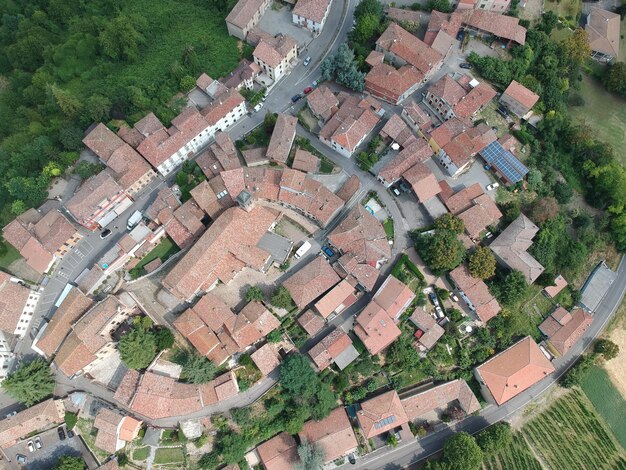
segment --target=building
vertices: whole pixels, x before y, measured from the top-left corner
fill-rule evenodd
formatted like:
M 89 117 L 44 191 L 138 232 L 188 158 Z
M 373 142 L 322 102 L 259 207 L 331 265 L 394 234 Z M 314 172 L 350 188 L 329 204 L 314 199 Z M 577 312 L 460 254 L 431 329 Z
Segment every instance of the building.
M 325 458 L 324 463 L 329 463 L 351 454 L 355 452 L 358 447 L 358 443 L 347 414 L 343 406 L 335 409 L 328 416 L 320 421 L 309 420 L 305 423 L 299 435 L 301 441 L 305 440 L 310 443 L 319 447 L 324 453 Z
M 359 291 L 369 291 L 373 290 L 379 276 L 378 268 L 365 262 L 360 262 L 356 255 L 352 253 L 347 253 L 338 258 L 333 267 L 342 279 L 345 279 Z
M 447 182 L 441 182 L 439 187 L 445 189 L 440 192 L 440 197 L 448 209 L 451 213 L 458 216 L 464 223 L 464 227 L 465 231 L 470 238 L 474 240 L 478 240 L 482 232 L 489 227 L 497 225 L 502 217 L 502 214 L 493 200 L 485 193 L 480 184 L 476 183 L 453 194 L 447 195 L 453 192 Z
M 311 337 L 315 336 L 318 333 L 323 329 L 326 323 L 323 317 L 311 309 L 308 309 L 298 317 L 297 322 L 307 333 Z
M 350 158 L 367 137 L 375 128 L 384 112 L 378 103 L 372 98 L 361 99 L 357 96 L 347 94 L 339 95 L 340 107 L 320 130 L 319 137 L 321 141 L 346 158 Z
M 468 75 L 464 75 L 457 81 L 448 75 L 444 75 L 443 77 L 428 88 L 426 94 L 423 99 L 424 104 L 440 121 L 444 122 L 455 117 L 465 120 L 470 119 L 495 97 L 498 92 L 486 83 L 479 82 Z
M 283 113 L 278 113 L 277 119 L 274 128 L 267 150 L 266 155 L 269 159 L 284 164 L 287 162 L 296 133 L 297 118 L 293 116 Z
M 508 10 L 511 2 L 510 0 L 460 0 L 457 6 L 457 10 L 478 9 L 486 11 L 490 11 L 499 13 L 503 13 Z
M 499 101 L 506 106 L 512 113 L 521 118 L 526 116 L 539 99 L 539 95 L 530 90 L 515 80 L 513 80 L 502 94 Z
M 281 358 L 276 346 L 272 343 L 266 343 L 250 355 L 251 358 L 264 377 L 268 375 L 279 366 L 281 362 Z
M 99 173 L 85 180 L 65 206 L 77 222 L 89 230 L 95 231 L 105 227 L 132 205 L 132 200 L 126 192 L 115 180 L 109 170 L 105 169 Z
M 125 142 L 102 123 L 99 123 L 86 135 L 82 142 L 109 168 L 111 173 L 120 186 L 132 197 L 156 178 L 156 173 L 135 149 Z
M 621 19 L 619 14 L 611 12 L 598 8 L 592 7 L 587 17 L 585 28 L 592 53 L 591 56 L 594 60 L 607 63 L 619 58 L 620 35 Z
M 319 169 L 320 163 L 320 158 L 308 151 L 298 148 L 297 147 L 292 164 L 292 169 L 293 169 L 307 173 L 317 173 Z
M 418 329 L 415 334 L 415 336 L 419 350 L 424 351 L 429 351 L 443 335 L 445 331 L 436 321 L 433 316 L 424 311 L 422 307 L 417 307 L 409 319 Z
M 321 33 L 329 13 L 332 2 L 332 0 L 298 0 L 298 1 L 292 11 L 292 19 L 293 23 L 309 30 L 317 35 L 317 34 Z
M 568 286 L 568 282 L 564 279 L 562 275 L 559 274 L 555 279 L 553 285 L 547 286 L 543 289 L 544 294 L 550 298 L 555 298 L 564 288 Z
M 239 0 L 233 8 L 226 18 L 226 23 L 229 34 L 245 41 L 249 31 L 258 24 L 263 15 L 272 2 L 269 0 Z
M 424 203 L 437 195 L 441 192 L 441 188 L 437 179 L 433 172 L 422 162 L 418 162 L 403 173 L 403 178 L 411 187 L 419 202 Z
M 316 366 L 319 371 L 322 371 L 334 363 L 340 370 L 344 369 L 357 358 L 359 354 L 346 332 L 339 328 L 335 328 L 307 352 L 309 356 Z
M 62 400 L 49 399 L 17 413 L 16 415 L 7 417 L 0 421 L 0 448 L 5 449 L 14 445 L 22 439 L 58 425 L 64 422 L 65 409 Z
M 328 121 L 334 113 L 338 110 L 339 104 L 337 97 L 326 85 L 321 85 L 310 93 L 306 98 L 308 107 L 312 113 L 320 122 L 324 123 Z
M 409 420 L 404 408 L 398 395 L 394 389 L 390 391 L 365 401 L 360 404 L 360 408 L 357 412 L 357 420 L 363 432 L 365 439 L 369 439 L 387 432 L 390 432 L 403 425 L 407 424 Z
M 54 363 L 66 376 L 71 377 L 88 372 L 98 364 L 108 360 L 115 351 L 118 338 L 115 331 L 136 311 L 134 302 L 127 305 L 123 304 L 118 298 L 109 295 L 105 300 L 101 301 L 88 311 L 77 321 L 72 324 L 71 331 L 63 341 L 61 346 L 55 356 Z M 131 300 L 130 296 L 126 297 Z
M 565 355 L 569 350 L 583 335 L 593 321 L 593 317 L 583 309 L 579 308 L 570 313 L 562 307 L 559 307 L 539 325 L 539 329 L 547 338 L 546 342 L 549 350 L 556 355 Z
M 350 201 L 354 195 L 358 193 L 358 192 L 361 187 L 361 183 L 359 177 L 355 174 L 351 175 L 336 192 L 337 196 L 346 203 Z
M 240 162 L 235 144 L 229 135 L 225 132 L 217 131 L 214 136 L 215 140 L 211 145 L 196 158 L 196 162 L 200 167 L 207 178 L 211 178 L 223 171 L 236 169 L 242 166 Z
M 423 74 L 414 67 L 410 65 L 406 65 L 396 68 L 382 61 L 383 57 L 379 54 L 377 63 L 372 59 L 368 60 L 368 64 L 375 63 L 365 78 L 365 87 L 366 91 L 383 100 L 396 105 L 402 102 L 417 90 L 423 79 Z M 374 50 L 371 54 L 378 54 Z
M 224 77 L 220 78 L 220 82 L 227 88 L 241 90 L 242 88 L 251 89 L 253 88 L 255 79 L 259 74 L 261 70 L 258 64 L 243 58 L 237 68 Z
M 3 228 L 3 238 L 18 250 L 28 265 L 38 273 L 42 274 L 48 272 L 58 260 L 62 258 L 69 250 L 75 246 L 82 237 L 76 229 L 59 210 L 52 209 L 42 214 L 38 209 L 29 209 Z
M 286 280 L 283 285 L 289 292 L 294 302 L 300 309 L 304 308 L 338 283 L 341 279 L 322 255 L 313 260 Z
M 556 370 L 544 353 L 531 337 L 526 337 L 504 351 L 491 358 L 481 365 L 475 368 L 474 374 L 480 385 L 484 396 L 487 401 L 501 405 L 528 389 Z
M 376 302 L 394 321 L 398 321 L 401 316 L 411 304 L 415 297 L 415 293 L 405 284 L 392 275 L 389 275 L 385 280 L 376 293 L 373 298 L 373 302 Z
M 260 35 L 260 41 L 253 52 L 253 57 L 254 61 L 273 82 L 280 80 L 294 63 L 298 56 L 298 44 L 296 40 L 288 35 L 280 34 L 274 37 L 267 34 Z
M 498 302 L 490 292 L 487 286 L 481 279 L 475 278 L 470 275 L 469 269 L 463 264 L 449 273 L 450 278 L 455 285 L 461 296 L 471 311 L 475 313 L 481 322 L 486 323 L 500 312 L 500 306 Z
M 256 452 L 265 470 L 284 470 L 294 468 L 295 464 L 299 461 L 296 442 L 294 438 L 286 432 L 282 432 L 257 447 Z
M 433 156 L 433 151 L 425 140 L 419 139 L 411 143 L 386 163 L 378 172 L 377 178 L 385 187 L 389 187 L 401 179 L 405 173 L 412 167 L 418 164 L 423 163 Z
M 384 142 L 393 145 L 393 143 L 397 143 L 403 149 L 408 147 L 419 140 L 413 133 L 405 121 L 397 114 L 393 114 L 385 124 L 378 135 L 383 138 Z
M 522 213 L 518 218 L 506 227 L 502 232 L 489 246 L 493 252 L 498 262 L 510 269 L 520 271 L 524 276 L 528 284 L 532 284 L 541 274 L 545 269 L 527 250 L 532 246 L 532 240 L 540 229 Z
M 219 282 L 227 283 L 246 266 L 261 271 L 266 267 L 270 254 L 257 246 L 263 235 L 274 227 L 278 220 L 278 214 L 264 207 L 255 207 L 248 211 L 238 208 L 227 209 L 206 231 L 162 281 L 163 286 L 180 300 L 188 300 L 203 292 L 207 292 Z
M 346 279 L 343 279 L 329 291 L 318 301 L 315 304 L 315 308 L 324 319 L 338 315 L 347 308 L 354 304 L 357 300 L 355 289 Z
M 524 179 L 529 170 L 511 151 L 506 149 L 500 141 L 494 141 L 481 150 L 480 154 L 487 164 L 500 179 L 503 183 L 509 186 L 519 183 Z M 506 135 L 501 140 L 505 142 Z
M 617 273 L 609 268 L 604 260 L 599 263 L 589 275 L 581 289 L 581 297 L 580 304 L 587 312 L 595 312 L 606 295 L 617 277 Z
M 126 443 L 134 440 L 138 435 L 142 425 L 142 422 L 128 416 L 124 416 L 107 408 L 101 408 L 97 414 L 93 426 L 97 431 L 95 442 L 96 447 L 112 454 L 125 447 Z
M 440 412 L 444 412 L 453 407 L 459 408 L 465 415 L 469 415 L 481 409 L 479 401 L 465 381 L 461 379 L 450 381 L 433 387 L 401 398 L 401 403 L 410 421 L 416 420 L 428 413 L 435 411 Z
M 410 101 L 409 103 L 405 103 L 402 107 L 401 116 L 410 128 L 421 137 L 425 138 L 425 136 L 433 129 L 433 124 L 429 115 L 420 107 L 416 101 Z

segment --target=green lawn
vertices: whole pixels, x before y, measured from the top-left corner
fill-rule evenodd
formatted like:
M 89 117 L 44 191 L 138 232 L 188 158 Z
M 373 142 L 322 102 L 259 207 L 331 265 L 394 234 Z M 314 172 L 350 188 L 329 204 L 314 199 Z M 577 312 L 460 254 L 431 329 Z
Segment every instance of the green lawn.
M 582 10 L 582 4 L 581 0 L 547 0 L 544 5 L 546 11 L 552 11 L 559 17 L 568 20 L 571 24 L 575 26 L 576 21 Z
M 605 370 L 595 365 L 590 371 L 581 384 L 583 390 L 599 413 L 606 421 L 622 446 L 626 449 L 626 402 L 619 392 L 614 386 Z
M 541 470 L 542 468 L 540 464 L 534 456 L 530 448 L 521 433 L 514 433 L 511 445 L 494 455 L 487 457 L 483 460 L 483 468 L 486 470 Z
M 6 242 L 3 242 L 7 249 L 7 251 L 4 255 L 0 256 L 0 267 L 8 270 L 9 266 L 15 261 L 21 258 L 21 256 L 17 250 L 13 246 Z
M 392 219 L 388 218 L 383 222 L 383 226 L 388 240 L 393 240 L 394 238 L 394 224 Z
M 577 120 L 583 121 L 593 129 L 597 138 L 612 145 L 616 151 L 616 155 L 626 166 L 626 154 L 623 150 L 626 146 L 626 100 L 606 91 L 600 83 L 585 75 L 581 84 L 580 93 L 585 102 L 584 106 L 569 108 L 571 116 Z
M 166 237 L 147 254 L 140 261 L 130 272 L 132 277 L 136 279 L 136 278 L 146 274 L 145 270 L 143 269 L 145 265 L 154 260 L 160 258 L 164 262 L 170 257 L 181 250 L 179 248 L 170 237 Z
M 141 447 L 134 450 L 132 454 L 132 459 L 138 461 L 142 461 L 146 460 L 148 456 L 150 451 L 150 447 L 148 446 L 144 446 L 146 447 Z
M 109 455 L 109 453 L 96 447 L 95 442 L 97 432 L 93 425 L 93 420 L 88 420 L 83 418 L 79 418 L 76 425 L 80 434 L 90 450 L 96 455 L 100 461 L 104 461 Z
M 156 450 L 154 461 L 155 464 L 171 464 L 184 463 L 185 457 L 184 452 L 182 448 L 177 447 L 175 448 L 160 448 Z

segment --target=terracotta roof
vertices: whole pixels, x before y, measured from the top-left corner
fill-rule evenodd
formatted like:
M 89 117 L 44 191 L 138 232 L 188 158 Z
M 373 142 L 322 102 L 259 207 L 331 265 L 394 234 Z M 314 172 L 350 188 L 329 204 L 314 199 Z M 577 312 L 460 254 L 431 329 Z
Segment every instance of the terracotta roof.
M 129 406 L 135 393 L 139 383 L 141 376 L 139 372 L 133 369 L 128 369 L 121 381 L 115 392 L 114 396 L 115 400 L 121 403 L 125 406 Z
M 244 30 L 252 20 L 255 14 L 260 11 L 264 1 L 262 0 L 239 0 L 230 12 L 226 18 L 226 22 L 230 23 Z
M 507 95 L 527 108 L 532 108 L 536 103 L 539 99 L 539 95 L 530 90 L 518 82 L 513 79 L 506 89 L 503 94 Z
M 150 372 L 145 372 L 142 377 L 131 404 L 131 408 L 134 412 L 152 419 L 156 419 L 174 416 L 184 415 L 198 411 L 202 408 L 199 391 L 196 385 L 180 383 L 169 377 L 163 376 Z
M 385 11 L 388 18 L 395 21 L 419 24 L 422 16 L 420 12 L 404 9 L 389 7 L 387 7 Z
M 473 305 L 480 320 L 485 323 L 495 316 L 500 312 L 500 306 L 496 299 L 490 292 L 486 284 L 480 279 L 475 278 L 471 276 L 467 267 L 463 264 L 453 270 L 449 273 L 450 277 L 454 283 L 460 290 L 464 292 L 467 297 Z
M 292 164 L 292 168 L 306 173 L 315 173 L 318 171 L 320 163 L 320 158 L 308 151 L 298 148 L 295 153 L 294 159 Z
M 474 205 L 457 215 L 464 223 L 466 233 L 472 238 L 477 239 L 482 231 L 488 227 L 497 224 L 502 216 L 502 214 L 492 199 L 487 194 L 483 194 L 472 200 Z
M 401 332 L 392 319 L 380 305 L 372 300 L 358 315 L 355 322 L 354 331 L 361 340 L 372 355 L 378 354 L 396 340 L 400 336 Z
M 283 285 L 290 293 L 292 298 L 297 306 L 301 309 L 305 307 L 323 294 L 340 281 L 339 277 L 335 272 L 330 265 L 322 256 L 318 256 L 313 260 L 286 280 Z
M 383 63 L 384 61 L 384 53 L 379 51 L 373 50 L 368 54 L 368 55 L 365 60 L 365 63 L 369 65 L 370 67 L 374 67 Z
M 181 206 L 181 202 L 170 187 L 165 187 L 158 192 L 155 200 L 148 207 L 145 212 L 146 216 L 156 222 L 163 223 L 167 221 L 159 221 L 158 215 L 165 209 L 169 209 L 173 211 Z M 191 191 L 193 193 L 196 188 Z
M 376 397 L 365 401 L 361 403 L 361 408 L 357 413 L 357 419 L 366 439 L 382 434 L 395 428 L 407 423 L 409 420 L 396 391 L 392 390 Z
M 440 63 L 443 58 L 441 54 L 395 23 L 392 22 L 379 38 L 376 43 L 376 45 L 386 51 L 389 51 L 415 67 L 424 74 L 428 73 Z
M 309 336 L 314 336 L 318 333 L 324 328 L 325 324 L 324 318 L 310 309 L 307 309 L 297 320 L 298 324 L 307 332 Z
M 410 102 L 403 104 L 403 110 L 420 129 L 424 132 L 428 132 L 432 127 L 432 123 L 431 119 L 424 110 L 420 107 L 418 103 L 414 101 L 410 101 Z
M 559 274 L 554 281 L 554 285 L 548 286 L 544 288 L 545 293 L 550 297 L 553 298 L 557 296 L 569 283 L 564 279 L 562 275 Z
M 75 218 L 80 221 L 84 220 L 96 213 L 102 206 L 104 201 L 109 201 L 124 190 L 115 180 L 109 170 L 105 170 L 85 180 L 69 201 L 65 205 Z
M 254 149 L 243 150 L 242 153 L 245 162 L 248 167 L 252 167 L 257 165 L 261 165 L 269 163 L 269 159 L 266 154 L 267 152 L 267 147 L 252 148 Z
M 461 379 L 457 379 L 434 387 L 411 396 L 402 399 L 401 402 L 407 415 L 410 420 L 414 420 L 426 414 L 436 410 L 444 410 L 448 408 L 450 404 L 457 404 L 468 415 L 480 410 L 481 406 L 478 400 L 470 388 L 465 381 Z
M 424 139 L 417 140 L 392 158 L 378 173 L 379 178 L 383 178 L 388 184 L 390 184 L 400 179 L 405 172 L 418 163 L 425 162 L 429 157 L 433 156 L 433 152 L 431 148 Z
M 242 350 L 262 338 L 280 326 L 280 321 L 260 302 L 255 301 L 247 304 L 238 315 L 236 315 L 232 326 L 227 324 L 226 326 L 229 330 L 232 337 Z
M 188 299 L 198 292 L 206 290 L 217 280 L 227 283 L 245 266 L 260 270 L 270 255 L 256 246 L 263 235 L 275 221 L 277 217 L 277 213 L 262 207 L 255 207 L 249 212 L 236 208 L 228 209 L 215 221 L 162 281 L 163 285 L 180 299 Z
M 251 358 L 257 367 L 265 377 L 270 373 L 280 365 L 281 359 L 275 345 L 271 343 L 267 343 L 251 354 Z
M 366 263 L 360 263 L 354 254 L 350 253 L 346 253 L 338 259 L 334 266 L 335 269 L 342 278 L 346 278 L 350 284 L 356 286 L 358 284 L 367 291 L 372 291 L 379 276 L 379 272 L 376 267 Z
M 510 268 L 522 272 L 530 285 L 539 277 L 545 268 L 533 257 L 527 251 L 532 244 L 532 240 L 537 233 L 539 228 L 522 213 L 518 218 L 506 227 L 494 241 L 489 246 L 499 260 Z
M 118 428 L 123 419 L 123 416 L 107 408 L 102 408 L 97 414 L 93 426 L 98 430 L 95 441 L 95 446 L 112 454 L 118 450 Z
M 417 139 L 408 126 L 400 116 L 399 114 L 393 114 L 380 131 L 380 135 L 384 138 L 390 138 L 401 146 L 406 147 L 416 141 Z
M 357 299 L 355 295 L 355 288 L 344 279 L 324 295 L 320 300 L 315 303 L 316 310 L 321 314 L 323 318 L 328 318 L 333 313 L 339 313 L 354 303 Z
M 112 459 L 105 463 L 97 467 L 98 470 L 120 470 L 117 460 L 114 456 Z
M 78 288 L 73 288 L 56 311 L 40 339 L 35 346 L 42 351 L 49 358 L 56 352 L 67 335 L 70 331 L 71 327 L 92 305 L 92 300 L 86 296 Z
M 235 89 L 231 89 L 215 98 L 212 104 L 202 109 L 200 113 L 205 121 L 205 127 L 214 126 L 229 113 L 246 101 L 241 94 Z M 196 135 L 192 135 L 187 141 L 191 140 Z
M 355 174 L 347 179 L 336 193 L 337 196 L 342 200 L 347 203 L 359 190 L 361 185 L 359 177 Z
M 471 27 L 488 32 L 501 38 L 514 41 L 521 45 L 525 45 L 526 29 L 519 24 L 519 19 L 514 17 L 483 10 L 469 10 L 463 14 L 461 21 Z M 453 16 L 459 12 L 453 12 Z
M 500 405 L 511 399 L 532 386 L 554 371 L 554 367 L 531 337 L 526 337 L 506 350 L 498 354 L 476 368 L 481 380 L 489 390 L 497 404 Z
M 417 340 L 422 346 L 428 350 L 432 348 L 443 335 L 445 331 L 430 314 L 426 313 L 422 307 L 417 307 L 409 319 L 410 319 L 413 324 L 424 333 Z
M 292 14 L 300 16 L 319 24 L 321 24 L 329 7 L 330 0 L 298 0 L 292 11 Z
M 150 112 L 145 116 L 141 119 L 135 123 L 134 128 L 141 134 L 146 137 L 164 128 L 163 124 L 161 122 L 154 113 Z
M 293 468 L 295 464 L 299 461 L 296 442 L 294 438 L 285 432 L 282 432 L 257 447 L 257 452 L 262 463 L 266 470 L 285 470 Z
M 407 285 L 400 281 L 391 274 L 385 280 L 373 297 L 373 301 L 383 308 L 391 319 L 398 319 L 401 315 L 411 303 L 415 297 L 415 293 L 409 289 Z
M 174 327 L 184 336 L 188 339 L 201 355 L 206 356 L 218 346 L 219 340 L 213 331 L 209 329 L 196 313 L 193 309 L 187 309 L 184 313 L 173 322 Z
M 619 14 L 596 8 L 591 8 L 587 20 L 585 28 L 591 50 L 606 54 L 615 58 L 619 58 L 620 34 L 621 19 Z
M 142 422 L 133 418 L 129 416 L 125 416 L 122 421 L 119 430 L 119 438 L 124 441 L 130 442 L 136 438 L 142 426 Z
M 272 160 L 284 163 L 287 161 L 296 132 L 297 118 L 287 114 L 279 113 L 277 119 L 269 144 L 266 155 Z
M 494 98 L 497 93 L 495 89 L 485 82 L 482 82 L 470 90 L 468 94 L 454 107 L 454 111 L 455 115 L 461 118 L 469 118 L 477 112 Z
M 329 366 L 347 349 L 352 346 L 352 342 L 346 332 L 339 328 L 335 328 L 330 332 L 308 351 L 310 357 L 320 371 L 324 370 Z
M 342 406 L 334 409 L 328 416 L 320 421 L 309 420 L 305 423 L 299 435 L 300 439 L 305 439 L 309 442 L 318 446 L 323 450 L 325 458 L 325 463 L 331 462 L 350 453 L 358 447 L 358 443 L 346 412 Z
M 427 89 L 427 93 L 431 94 L 446 102 L 452 109 L 468 94 L 468 90 L 462 86 L 448 74 L 447 74 L 443 76 L 436 82 Z
M 11 281 L 10 276 L 5 273 L 0 271 L 0 312 L 3 312 L 0 316 L 0 330 L 10 335 L 14 333 L 19 323 L 20 318 L 25 307 L 29 299 L 30 290 L 24 286 Z
M 373 130 L 379 121 L 379 117 L 375 113 L 371 102 L 366 100 L 361 100 L 358 96 L 350 95 L 342 100 L 339 108 L 328 121 L 320 131 L 320 136 L 327 141 L 334 141 L 342 147 L 350 152 L 354 151 L 358 143 Z
M 307 103 L 313 114 L 320 117 L 324 121 L 326 121 L 338 110 L 339 102 L 337 98 L 327 86 L 323 85 L 311 92 L 307 97 Z
M 561 307 L 539 325 L 539 329 L 548 337 L 549 344 L 561 355 L 565 354 L 582 336 L 591 324 L 594 318 L 582 308 L 577 309 L 571 313 L 565 311 L 567 315 L 563 315 L 559 316 L 560 311 L 565 309 Z
M 217 377 L 209 383 L 200 385 L 200 393 L 203 406 L 207 406 L 236 396 L 239 391 L 239 388 L 235 374 L 232 370 Z
M 397 103 L 400 97 L 404 95 L 415 86 L 423 80 L 424 74 L 412 66 L 403 66 L 397 69 L 392 66 L 385 63 L 381 63 L 374 66 L 368 73 L 365 78 L 365 82 L 366 90 L 376 96 L 393 103 Z
M 240 88 L 246 80 L 251 80 L 260 74 L 261 69 L 259 65 L 246 59 L 242 59 L 237 67 L 227 76 L 220 78 L 220 81 L 228 88 Z
M 263 36 L 261 40 L 253 52 L 253 56 L 260 61 L 272 68 L 278 67 L 287 57 L 291 50 L 297 47 L 297 41 L 289 35 L 281 34 L 275 37 L 267 35 Z
M 337 248 L 344 254 L 349 253 L 353 255 L 358 263 L 364 263 L 375 267 L 391 257 L 391 249 L 388 243 L 382 224 L 361 205 L 357 204 L 346 217 L 328 236 L 330 243 Z
M 478 182 L 473 184 L 451 195 L 447 195 L 447 191 L 442 192 L 442 198 L 445 205 L 451 213 L 457 215 L 473 206 L 473 200 L 484 194 L 484 191 Z
M 20 412 L 15 415 L 4 419 L 0 421 L 0 447 L 5 449 L 13 445 L 22 438 L 32 434 L 49 428 L 64 421 L 64 408 L 62 400 L 49 399 L 45 401 L 30 407 Z
M 441 189 L 436 177 L 432 172 L 425 164 L 420 162 L 414 165 L 406 171 L 404 172 L 403 177 L 411 186 L 419 202 L 423 203 L 440 193 Z
M 241 164 L 238 157 L 237 150 L 233 141 L 227 133 L 219 131 L 214 135 L 215 142 L 209 146 L 209 150 L 217 160 L 224 170 L 230 170 L 240 168 Z

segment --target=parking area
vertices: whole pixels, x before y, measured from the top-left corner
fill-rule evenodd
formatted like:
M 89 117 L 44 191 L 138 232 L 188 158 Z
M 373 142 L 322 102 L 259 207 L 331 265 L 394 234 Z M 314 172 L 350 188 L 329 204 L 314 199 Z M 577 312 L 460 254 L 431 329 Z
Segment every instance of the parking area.
M 37 470 L 48 470 L 54 467 L 59 458 L 66 455 L 73 456 L 81 456 L 85 461 L 89 470 L 97 468 L 98 464 L 83 442 L 81 438 L 77 435 L 71 438 L 60 440 L 56 427 L 55 428 L 22 441 L 4 451 L 9 461 L 8 468 L 14 469 Z M 37 436 L 41 441 L 42 447 L 31 452 L 29 451 L 27 446 L 28 442 L 35 439 Z M 17 454 L 26 457 L 26 463 L 20 465 L 17 461 Z
M 276 35 L 280 33 L 290 35 L 297 41 L 300 48 L 302 48 L 309 44 L 313 39 L 312 33 L 306 29 L 296 26 L 292 21 L 292 6 L 287 6 L 274 2 L 271 8 L 266 11 L 258 25 L 262 30 L 272 35 Z
M 412 228 L 421 228 L 425 227 L 433 222 L 428 213 L 418 201 L 416 197 L 412 191 L 401 191 L 399 196 L 392 194 L 392 195 L 396 200 L 400 211 L 404 218 L 409 221 Z

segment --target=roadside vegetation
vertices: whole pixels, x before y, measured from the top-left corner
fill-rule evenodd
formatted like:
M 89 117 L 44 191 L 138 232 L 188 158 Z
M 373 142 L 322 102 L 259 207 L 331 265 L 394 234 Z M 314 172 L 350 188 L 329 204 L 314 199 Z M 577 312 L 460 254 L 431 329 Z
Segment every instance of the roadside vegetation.
M 1 385 L 4 392 L 17 401 L 29 407 L 42 401 L 53 394 L 55 383 L 54 377 L 50 368 L 46 362 L 42 359 L 38 358 L 28 362 L 24 362 L 19 365 L 15 371 L 11 373 L 3 380 Z

